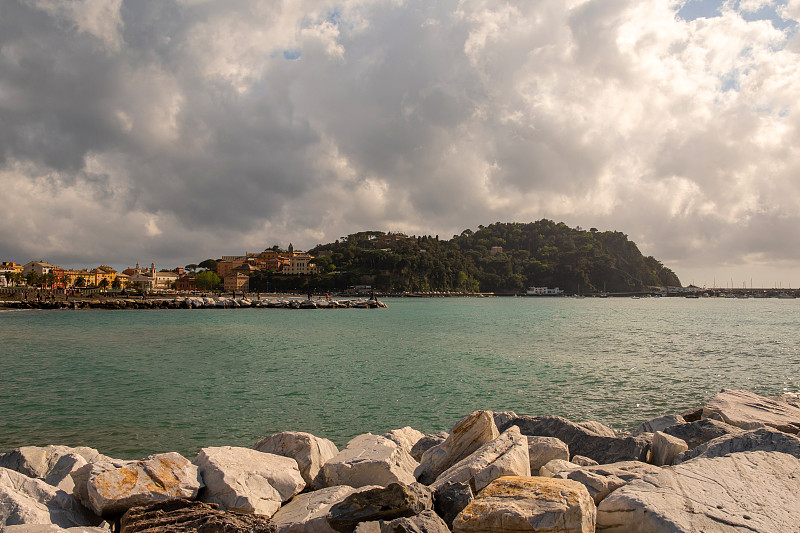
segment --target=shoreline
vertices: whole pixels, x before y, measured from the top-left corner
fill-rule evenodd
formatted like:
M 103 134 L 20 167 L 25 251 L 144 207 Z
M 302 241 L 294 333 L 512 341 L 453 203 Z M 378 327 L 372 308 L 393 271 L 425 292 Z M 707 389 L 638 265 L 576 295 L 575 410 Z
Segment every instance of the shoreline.
M 0 309 L 11 310 L 75 310 L 96 309 L 109 310 L 156 309 L 184 310 L 193 309 L 238 309 L 242 308 L 279 309 L 370 309 L 387 308 L 386 304 L 375 297 L 368 299 L 352 299 L 277 297 L 259 298 L 211 297 L 186 297 L 166 298 L 160 297 L 118 298 L 82 298 L 78 297 L 50 300 L 0 300 Z

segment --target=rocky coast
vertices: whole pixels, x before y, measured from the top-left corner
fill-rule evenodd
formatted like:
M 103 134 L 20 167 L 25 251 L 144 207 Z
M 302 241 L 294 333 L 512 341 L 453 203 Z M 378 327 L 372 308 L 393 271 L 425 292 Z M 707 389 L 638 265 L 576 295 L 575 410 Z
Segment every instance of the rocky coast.
M 574 422 L 558 416 L 534 416 L 483 410 L 473 411 L 446 431 L 425 435 L 411 427 L 353 437 L 341 451 L 329 439 L 291 430 L 263 437 L 250 448 L 226 446 L 206 447 L 190 460 L 175 452 L 155 454 L 138 460 L 115 459 L 89 447 L 25 446 L 0 454 L 0 530 L 12 533 L 69 532 L 277 532 L 282 533 L 495 532 L 783 532 L 800 530 L 800 404 L 796 395 L 765 397 L 743 390 L 724 390 L 695 409 L 642 422 L 631 435 L 619 435 L 599 422 Z
M 74 309 L 99 309 L 112 310 L 135 309 L 230 309 L 253 308 L 306 309 L 345 309 L 354 308 L 367 309 L 386 308 L 386 304 L 375 298 L 361 299 L 298 298 L 286 297 L 197 297 L 161 298 L 157 297 L 139 298 L 118 298 L 114 297 L 92 298 L 77 298 L 52 300 L 35 298 L 20 300 L 8 300 L 0 301 L 0 309 L 28 310 L 33 309 Z

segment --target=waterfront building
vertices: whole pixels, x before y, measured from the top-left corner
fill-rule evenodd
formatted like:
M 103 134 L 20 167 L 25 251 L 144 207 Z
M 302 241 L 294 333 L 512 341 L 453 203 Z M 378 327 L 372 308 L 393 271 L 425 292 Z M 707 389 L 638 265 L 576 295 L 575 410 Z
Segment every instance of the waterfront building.
M 224 279 L 224 288 L 225 292 L 247 292 L 249 289 L 249 276 L 238 271 L 228 275 Z
M 529 287 L 526 293 L 527 295 L 536 296 L 557 296 L 561 295 L 565 292 L 557 287 L 556 288 L 540 287 Z

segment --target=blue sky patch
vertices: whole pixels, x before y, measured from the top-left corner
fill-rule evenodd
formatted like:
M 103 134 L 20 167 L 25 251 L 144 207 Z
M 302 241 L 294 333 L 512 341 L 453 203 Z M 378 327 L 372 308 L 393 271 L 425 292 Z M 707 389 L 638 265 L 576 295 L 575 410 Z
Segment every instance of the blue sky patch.
M 302 54 L 300 49 L 292 49 L 290 50 L 284 50 L 283 53 L 284 58 L 288 60 L 296 60 L 300 58 Z

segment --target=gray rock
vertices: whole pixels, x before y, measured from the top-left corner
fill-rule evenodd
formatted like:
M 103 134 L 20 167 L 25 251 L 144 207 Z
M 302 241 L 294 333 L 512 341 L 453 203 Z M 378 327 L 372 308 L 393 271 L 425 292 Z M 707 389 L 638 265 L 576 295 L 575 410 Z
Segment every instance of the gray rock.
M 569 449 L 567 445 L 559 439 L 552 437 L 543 437 L 527 436 L 529 454 L 530 468 L 531 474 L 537 474 L 542 467 L 550 461 L 556 459 L 567 461 L 569 460 Z
M 75 472 L 73 478 L 76 483 L 76 494 L 78 494 L 78 479 L 86 478 L 86 494 L 90 508 L 99 516 L 113 516 L 123 513 L 132 507 L 159 501 L 178 499 L 194 499 L 203 483 L 196 467 L 178 453 L 168 453 L 152 455 L 140 461 L 117 462 L 119 461 L 89 463 Z
M 445 441 L 450 434 L 444 431 L 440 431 L 435 433 L 426 435 L 417 442 L 412 448 L 410 453 L 415 460 L 419 462 L 421 459 L 425 451 Z
M 84 526 L 90 526 L 96 523 L 77 502 L 73 497 L 41 480 L 32 478 L 10 469 L 0 467 L 0 531 L 4 530 L 6 526 L 42 524 L 47 525 L 52 524 L 64 528 Z
M 601 423 L 594 421 L 589 421 L 585 422 L 579 422 L 575 424 L 595 434 L 600 436 L 615 437 L 617 436 L 613 429 Z
M 218 504 L 222 509 L 271 516 L 279 509 L 282 503 L 301 491 L 305 486 L 296 461 L 290 458 L 241 447 L 222 446 L 202 448 L 192 463 L 198 467 L 206 486 L 202 494 L 202 500 L 207 503 Z
M 428 510 L 411 517 L 398 518 L 393 520 L 380 522 L 380 529 L 381 533 L 451 533 L 447 525 L 435 512 Z
M 722 436 L 740 434 L 745 433 L 742 429 L 725 423 L 709 419 L 705 419 L 697 421 L 674 425 L 663 430 L 664 433 L 671 435 L 685 441 L 690 450 L 706 442 Z
M 564 532 L 587 533 L 595 531 L 596 508 L 584 485 L 571 480 L 535 477 L 504 477 L 496 480 L 485 489 L 458 515 L 453 524 L 453 532 L 458 533 L 539 532 Z
M 580 466 L 574 463 L 560 459 L 554 459 L 542 466 L 539 471 L 538 475 L 542 477 L 546 477 L 550 478 L 563 471 L 571 471 L 580 468 Z
M 602 464 L 630 460 L 639 460 L 646 461 L 649 451 L 651 440 L 646 436 L 639 436 L 620 438 L 600 435 L 568 420 L 557 416 L 519 416 L 508 424 L 519 427 L 523 435 L 555 437 L 567 444 L 571 454 L 585 456 Z
M 432 491 L 419 484 L 405 485 L 398 483 L 393 483 L 388 486 L 361 491 L 350 495 L 340 502 L 333 505 L 330 509 L 327 520 L 329 524 L 333 529 L 342 533 L 352 533 L 359 522 L 366 522 L 380 520 L 389 520 L 397 518 L 413 516 L 427 510 L 431 510 L 433 506 Z
M 418 464 L 404 449 L 388 439 L 379 435 L 365 434 L 353 438 L 341 452 L 324 464 L 323 470 L 327 486 L 344 485 L 359 487 L 370 485 L 387 486 L 392 483 L 398 483 L 410 484 L 416 481 L 413 473 Z
M 652 452 L 652 463 L 657 466 L 670 465 L 677 456 L 688 450 L 686 442 L 678 438 L 659 431 L 654 434 Z
M 493 411 L 492 414 L 493 419 L 497 428 L 503 427 L 513 419 L 519 416 L 513 411 Z
M 800 520 L 800 507 L 795 496 L 800 490 L 800 460 L 788 454 L 758 451 L 737 453 L 711 459 L 700 458 L 672 467 L 663 468 L 657 473 L 649 474 L 622 487 L 612 493 L 599 504 L 597 515 L 597 529 L 610 533 L 650 533 L 704 531 L 723 531 L 772 532 L 795 531 Z
M 797 434 L 800 429 L 800 409 L 784 401 L 776 400 L 761 396 L 747 391 L 739 390 L 725 389 L 714 397 L 703 407 L 703 419 L 715 413 L 722 417 L 724 422 L 745 429 L 754 429 L 753 424 L 765 424 L 785 432 Z
M 400 429 L 395 429 L 381 435 L 394 442 L 403 448 L 407 452 L 410 454 L 413 448 L 425 435 L 417 430 L 413 429 L 409 425 Z
M 442 473 L 431 486 L 434 490 L 443 484 L 451 482 L 468 483 L 474 492 L 478 493 L 492 481 L 503 476 L 530 476 L 530 466 L 527 437 L 521 435 L 517 427 L 513 426 L 497 438 L 483 446 Z
M 584 485 L 597 505 L 613 491 L 636 479 L 640 478 L 649 473 L 656 473 L 660 471 L 658 467 L 637 461 L 627 461 L 612 464 L 566 469 L 562 470 L 552 477 L 570 479 Z
M 448 438 L 442 443 L 427 450 L 423 455 L 418 468 L 414 472 L 416 479 L 422 483 L 427 484 L 433 483 L 440 474 L 481 447 L 499 436 L 491 411 L 475 411 L 454 425 Z
M 72 447 L 56 445 L 50 445 L 42 447 L 32 446 L 21 447 L 0 455 L 0 467 L 8 468 L 45 482 L 69 493 L 73 493 L 74 483 L 70 473 L 91 462 L 110 460 L 109 458 L 101 454 L 95 449 L 87 447 Z
M 336 531 L 328 525 L 327 516 L 332 506 L 341 502 L 353 493 L 372 489 L 378 487 L 371 487 L 358 489 L 347 486 L 333 486 L 316 491 L 297 495 L 279 509 L 272 517 L 272 522 L 277 528 L 279 533 L 332 533 Z
M 710 458 L 723 456 L 728 454 L 749 451 L 782 452 L 800 458 L 800 438 L 771 428 L 764 428 L 735 435 L 728 435 L 719 437 L 681 455 L 675 462 L 684 462 L 699 457 Z
M 654 433 L 658 431 L 662 431 L 667 428 L 679 424 L 684 424 L 686 421 L 681 415 L 665 415 L 664 416 L 658 417 L 645 422 L 641 423 L 633 433 L 633 435 L 637 435 L 647 433 Z
M 600 464 L 594 460 L 584 456 L 578 455 L 574 455 L 571 460 L 571 462 L 579 466 L 594 466 Z
M 448 528 L 452 528 L 453 521 L 456 517 L 474 498 L 474 494 L 468 483 L 448 482 L 437 487 L 434 496 L 434 508 L 437 514 L 442 517 Z
M 297 463 L 301 474 L 307 486 L 313 489 L 323 487 L 325 483 L 321 473 L 323 464 L 338 454 L 339 450 L 333 442 L 327 439 L 319 438 L 309 433 L 289 431 L 285 431 L 261 439 L 253 446 L 257 451 L 293 458 Z

